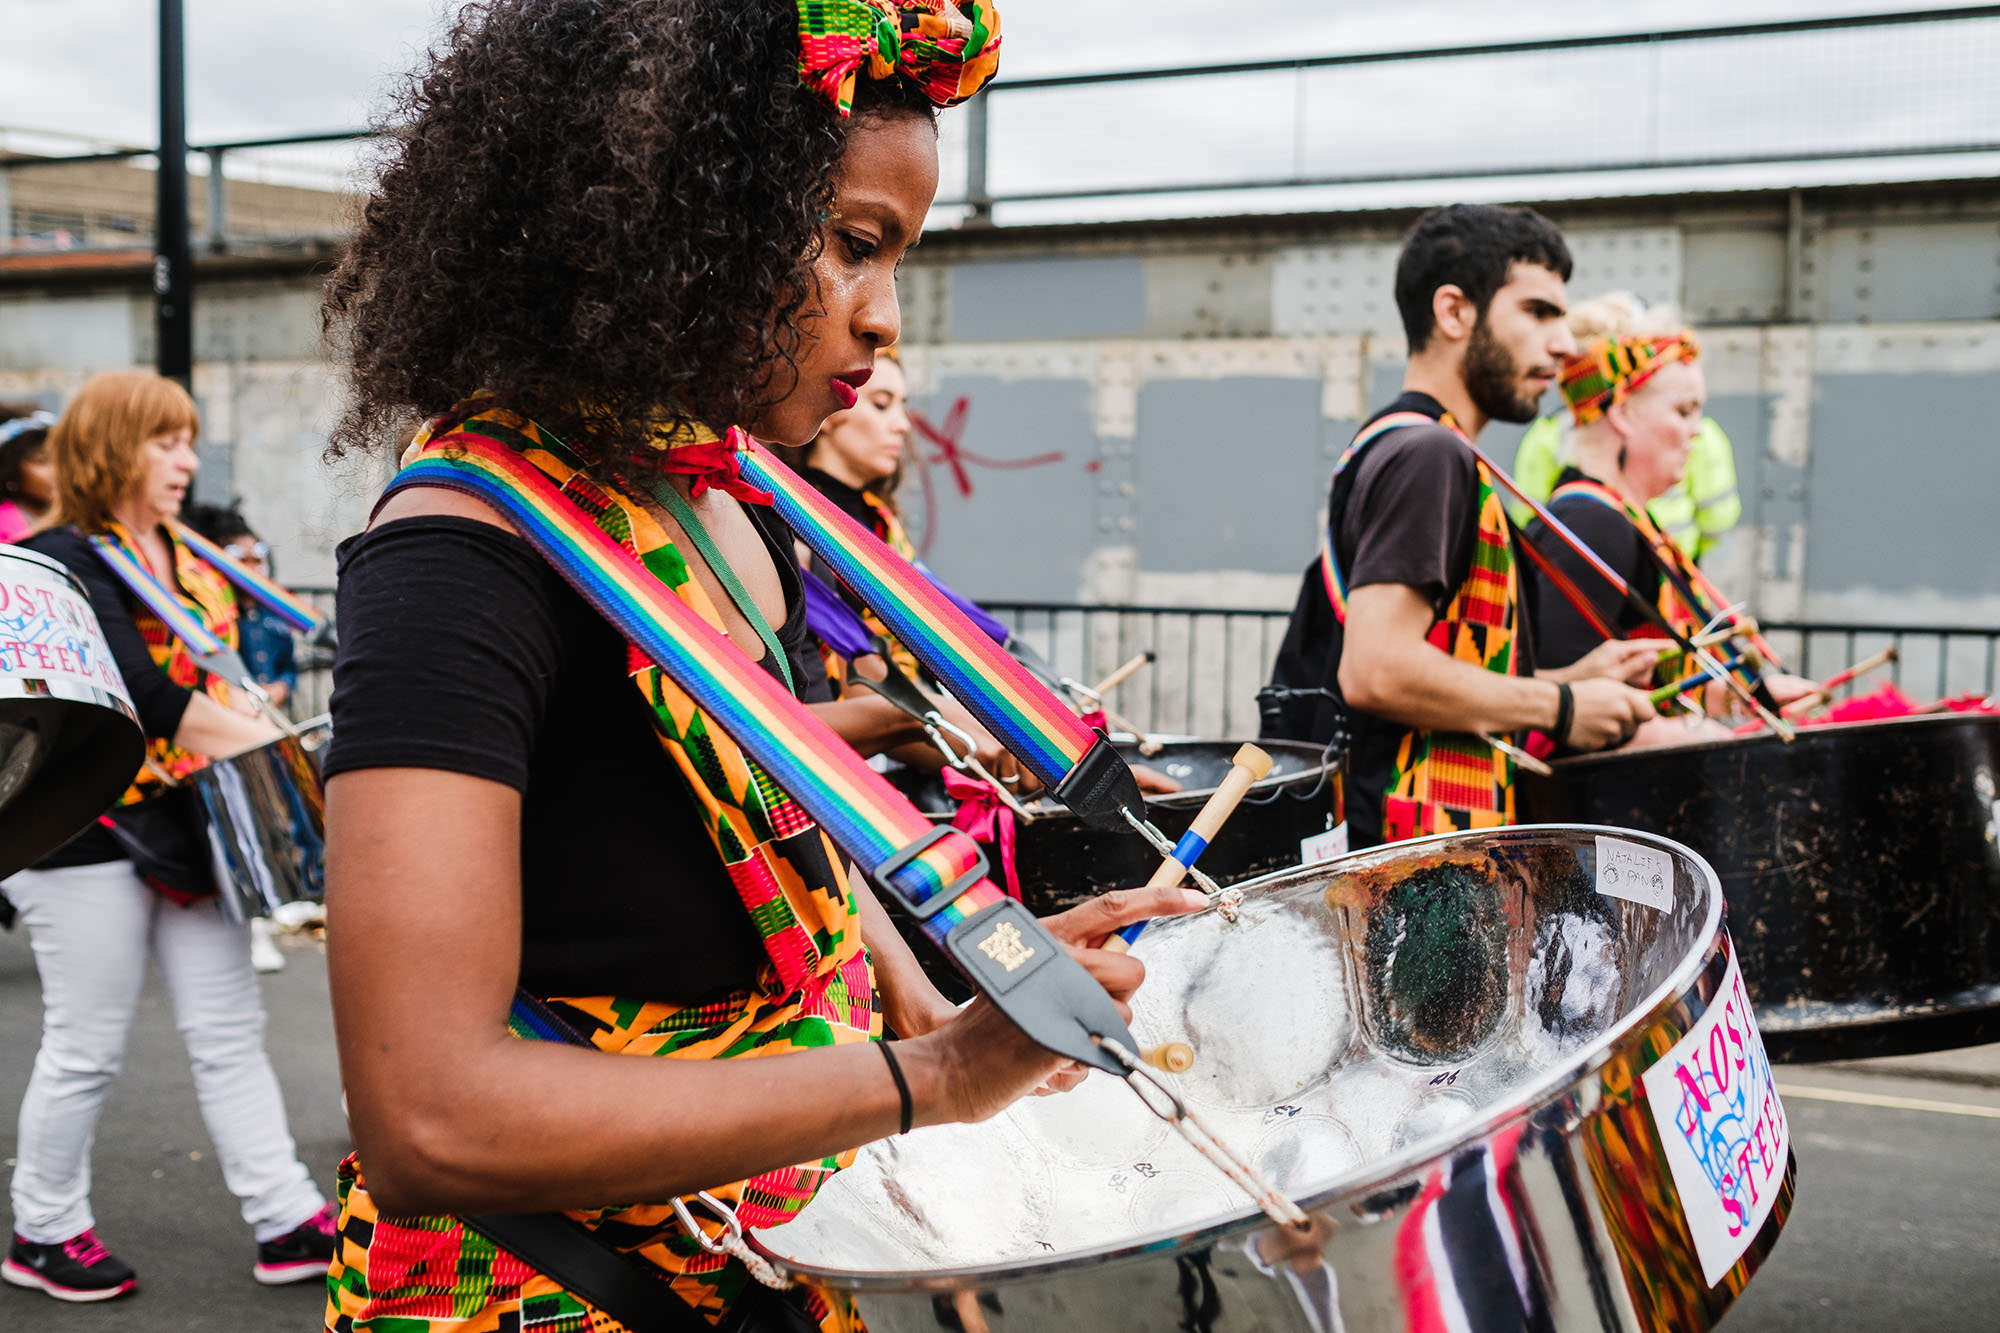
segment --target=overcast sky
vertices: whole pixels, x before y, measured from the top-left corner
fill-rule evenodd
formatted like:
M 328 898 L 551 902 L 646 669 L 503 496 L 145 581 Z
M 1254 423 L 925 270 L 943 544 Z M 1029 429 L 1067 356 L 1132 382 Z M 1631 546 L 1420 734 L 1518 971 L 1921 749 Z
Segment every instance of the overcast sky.
M 1406 65 L 1271 79 L 1258 86 L 1134 85 L 1085 105 L 1027 92 L 995 103 L 994 185 L 999 189 L 1058 188 L 1116 177 L 1206 179 L 1243 170 L 1332 174 L 1537 158 L 1648 141 L 1653 151 L 1693 155 L 1740 150 L 1748 132 L 1777 132 L 1804 153 L 1866 141 L 2000 139 L 2000 103 L 1990 73 L 2000 62 L 2000 24 L 1972 22 L 1905 38 L 1906 29 L 1804 41 L 1794 59 L 1705 45 L 1671 47 L 1665 59 L 1637 50 L 1453 64 L 1451 88 L 1413 114 L 1409 90 L 1434 74 Z M 1525 18 L 1490 0 L 1346 0 L 1268 10 L 1263 21 L 1241 21 L 1251 11 L 1209 0 L 1000 0 L 1005 22 L 1003 77 L 1629 30 L 1646 22 L 1678 26 L 1896 9 L 1896 0 L 1684 0 L 1672 9 L 1547 8 Z M 197 142 L 354 128 L 366 122 L 392 80 L 410 68 L 452 4 L 433 0 L 187 0 L 190 140 Z M 154 0 L 0 0 L 7 73 L 0 81 L 0 130 L 50 130 L 139 145 L 157 140 Z M 1578 115 L 1604 118 L 1603 136 L 1575 135 Z M 1909 90 L 1881 86 L 1889 67 L 1905 69 Z M 1077 135 L 1079 111 L 1103 133 Z M 948 129 L 945 196 L 954 192 Z

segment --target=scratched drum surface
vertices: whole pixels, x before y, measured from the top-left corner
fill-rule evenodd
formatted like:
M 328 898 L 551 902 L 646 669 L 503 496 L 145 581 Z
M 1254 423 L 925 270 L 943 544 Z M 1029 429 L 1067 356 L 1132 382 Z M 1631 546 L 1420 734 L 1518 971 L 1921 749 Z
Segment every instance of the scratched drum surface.
M 1149 970 L 1134 1007 L 1133 1034 L 1146 1049 L 1181 1043 L 1194 1057 L 1184 1074 L 1165 1078 L 1207 1124 L 1292 1198 L 1319 1196 L 1382 1167 L 1445 1149 L 1491 1112 L 1507 1112 L 1575 1076 L 1579 1057 L 1650 1002 L 1701 939 L 1703 898 L 1681 869 L 1668 912 L 1602 892 L 1590 839 L 1544 840 L 1416 857 L 1384 851 L 1255 881 L 1233 924 L 1214 911 L 1149 927 L 1134 950 Z M 1074 1093 L 1025 1100 L 987 1124 L 932 1127 L 869 1147 L 796 1221 L 761 1238 L 771 1253 L 854 1274 L 981 1268 L 1146 1244 L 1247 1215 L 1248 1200 L 1116 1081 L 1095 1073 Z

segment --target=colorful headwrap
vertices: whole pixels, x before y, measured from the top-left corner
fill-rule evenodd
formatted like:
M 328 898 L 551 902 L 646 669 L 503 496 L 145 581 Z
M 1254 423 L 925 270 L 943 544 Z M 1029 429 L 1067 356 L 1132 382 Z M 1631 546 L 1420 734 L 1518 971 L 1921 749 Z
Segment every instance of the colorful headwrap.
M 797 5 L 801 42 L 800 71 L 803 82 L 845 118 L 851 113 L 857 76 L 865 69 L 870 78 L 882 79 L 900 75 L 916 85 L 939 107 L 954 106 L 972 97 L 996 73 L 1001 36 L 998 12 L 988 0 L 799 0 Z
M 1564 363 L 1559 387 L 1577 425 L 1587 425 L 1601 418 L 1610 407 L 1625 400 L 1660 369 L 1679 360 L 1694 362 L 1699 356 L 1699 344 L 1691 332 L 1684 330 L 1670 334 L 1593 341 Z

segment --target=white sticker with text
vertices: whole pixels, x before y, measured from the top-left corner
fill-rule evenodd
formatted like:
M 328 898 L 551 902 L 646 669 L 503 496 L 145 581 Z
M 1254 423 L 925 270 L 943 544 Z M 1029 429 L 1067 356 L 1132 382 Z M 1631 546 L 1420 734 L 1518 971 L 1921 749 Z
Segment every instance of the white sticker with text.
M 1771 1210 L 1783 1182 L 1790 1151 L 1789 1127 L 1733 951 L 1723 982 L 1700 1020 L 1641 1078 L 1707 1284 L 1714 1287 L 1743 1255 Z
M 1346 823 L 1342 822 L 1334 828 L 1300 840 L 1301 866 L 1311 866 L 1346 854 L 1348 850 L 1348 832 Z
M 1599 893 L 1641 903 L 1661 911 L 1672 911 L 1674 897 L 1674 870 L 1671 857 L 1665 851 L 1598 834 L 1596 838 L 1597 865 L 1596 882 Z

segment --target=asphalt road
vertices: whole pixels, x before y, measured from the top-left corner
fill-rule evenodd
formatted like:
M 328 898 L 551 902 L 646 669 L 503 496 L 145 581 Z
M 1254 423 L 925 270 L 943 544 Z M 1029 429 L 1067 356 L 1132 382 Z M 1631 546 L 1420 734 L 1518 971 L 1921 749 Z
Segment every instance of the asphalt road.
M 1800 1170 L 1793 1217 L 1771 1260 L 1726 1321 L 1728 1333 L 1832 1333 L 1836 1330 L 1893 1330 L 1910 1333 L 1991 1333 L 2000 1323 L 2000 1046 L 1940 1056 L 1780 1071 Z M 203 1330 L 218 1333 L 301 1333 L 318 1328 L 324 1293 L 317 1284 L 266 1290 L 248 1276 L 255 1249 L 222 1183 L 197 1112 L 186 1059 L 164 998 L 155 985 L 147 989 L 128 1053 L 99 1130 L 95 1159 L 95 1203 L 101 1237 L 140 1272 L 141 1290 L 133 1297 L 97 1306 L 63 1306 L 38 1294 L 0 1286 L 0 1330 L 98 1330 L 109 1333 Z M 322 958 L 313 944 L 288 945 L 289 968 L 263 979 L 273 1054 L 302 1154 L 325 1188 L 347 1146 L 339 1104 Z M 12 1168 L 16 1108 L 39 1037 L 39 991 L 25 938 L 20 931 L 0 935 L 0 1157 Z

